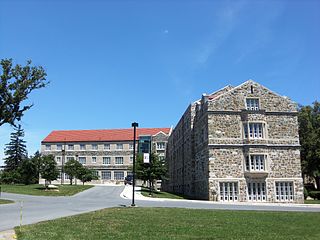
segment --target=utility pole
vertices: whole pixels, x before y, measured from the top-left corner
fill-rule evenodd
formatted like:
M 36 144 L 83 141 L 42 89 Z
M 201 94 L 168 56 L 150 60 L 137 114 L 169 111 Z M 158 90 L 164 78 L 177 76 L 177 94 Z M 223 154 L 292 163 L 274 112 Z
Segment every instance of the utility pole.
M 133 187 L 132 198 L 132 202 L 131 206 L 135 206 L 135 178 L 136 172 L 135 168 L 136 152 L 136 128 L 138 127 L 138 123 L 133 121 L 132 126 L 134 129 L 133 146 L 133 181 L 132 185 Z

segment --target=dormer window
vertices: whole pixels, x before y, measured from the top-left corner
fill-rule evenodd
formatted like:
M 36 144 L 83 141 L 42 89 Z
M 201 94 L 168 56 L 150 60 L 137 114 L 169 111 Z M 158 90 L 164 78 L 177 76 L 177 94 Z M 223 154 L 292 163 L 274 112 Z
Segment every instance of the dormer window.
M 247 98 L 246 101 L 246 108 L 247 110 L 251 110 L 256 111 L 260 109 L 259 100 L 260 99 L 254 98 Z

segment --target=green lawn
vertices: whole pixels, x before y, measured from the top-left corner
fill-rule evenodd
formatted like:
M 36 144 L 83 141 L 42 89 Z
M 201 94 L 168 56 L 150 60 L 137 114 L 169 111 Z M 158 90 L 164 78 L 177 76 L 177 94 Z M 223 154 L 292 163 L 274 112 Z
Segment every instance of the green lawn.
M 154 191 L 152 193 L 152 197 L 155 198 L 162 198 L 179 199 L 186 199 L 182 196 L 166 192 L 162 192 Z M 147 188 L 142 187 L 141 189 L 141 193 L 143 196 L 150 197 L 150 190 Z
M 3 199 L 0 199 L 0 204 L 7 204 L 12 203 L 15 201 Z
M 19 239 L 37 240 L 40 239 L 52 240 L 75 239 L 79 240 L 96 239 L 111 239 L 115 240 L 136 239 L 156 240 L 161 239 L 179 239 L 183 240 L 188 239 L 252 239 L 257 240 L 262 239 L 283 240 L 320 239 L 320 232 L 319 227 L 320 217 L 320 213 L 286 212 L 235 211 L 225 210 L 204 210 L 169 208 L 111 208 L 84 214 L 39 223 L 22 227 L 22 232 L 19 232 L 19 227 L 14 228 L 17 234 Z
M 3 193 L 4 192 L 22 194 L 34 195 L 43 196 L 70 196 L 90 188 L 94 186 L 88 185 L 83 185 L 85 186 L 80 185 L 74 186 L 76 185 L 57 185 L 59 190 L 60 191 L 56 191 L 50 190 L 51 191 L 46 191 L 43 185 L 38 184 L 24 185 L 18 184 L 14 184 L 16 185 L 1 185 Z
M 304 203 L 307 204 L 320 204 L 320 200 L 305 200 Z

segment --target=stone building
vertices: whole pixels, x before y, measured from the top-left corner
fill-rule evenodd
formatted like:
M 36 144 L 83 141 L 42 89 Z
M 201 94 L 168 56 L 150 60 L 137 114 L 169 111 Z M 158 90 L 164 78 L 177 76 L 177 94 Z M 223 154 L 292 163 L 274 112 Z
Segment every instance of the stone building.
M 52 131 L 41 143 L 41 153 L 45 155 L 53 155 L 60 169 L 69 159 L 76 159 L 85 166 L 94 170 L 100 179 L 94 183 L 118 183 L 123 182 L 125 177 L 131 173 L 131 168 L 133 160 L 133 129 L 112 129 L 110 130 L 78 130 Z M 157 153 L 160 158 L 164 158 L 168 137 L 171 131 L 171 128 L 137 128 L 137 144 L 136 149 L 138 149 L 138 143 L 140 138 L 147 137 L 151 140 L 151 151 Z M 61 178 L 64 183 L 69 182 L 68 176 L 64 173 L 56 182 L 61 182 Z
M 303 184 L 301 173 L 297 112 L 297 105 L 286 97 L 280 96 L 254 81 L 250 80 L 236 87 L 227 86 L 209 95 L 204 94 L 201 99 L 193 103 L 189 106 L 172 132 L 168 140 L 167 153 L 167 161 L 169 168 L 169 180 L 163 183 L 163 188 L 168 191 L 186 195 L 192 198 L 220 201 L 288 202 L 303 203 Z

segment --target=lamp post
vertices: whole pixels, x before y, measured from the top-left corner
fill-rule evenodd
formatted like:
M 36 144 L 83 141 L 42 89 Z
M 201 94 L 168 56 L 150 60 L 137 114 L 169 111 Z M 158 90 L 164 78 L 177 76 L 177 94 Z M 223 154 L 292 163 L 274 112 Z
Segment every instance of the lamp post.
M 132 126 L 134 129 L 133 150 L 133 181 L 132 185 L 133 187 L 132 198 L 132 202 L 131 206 L 135 206 L 135 173 L 136 175 L 135 170 L 135 166 L 136 150 L 136 128 L 138 127 L 138 123 L 133 121 Z
M 65 156 L 65 146 L 66 148 L 65 142 L 62 150 L 62 158 L 61 173 L 61 185 L 65 184 L 64 183 L 64 170 Z

